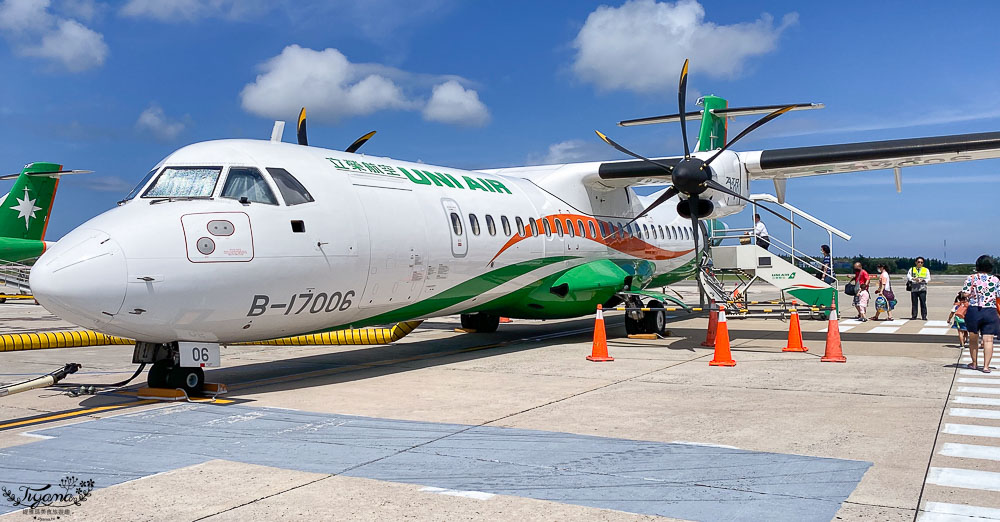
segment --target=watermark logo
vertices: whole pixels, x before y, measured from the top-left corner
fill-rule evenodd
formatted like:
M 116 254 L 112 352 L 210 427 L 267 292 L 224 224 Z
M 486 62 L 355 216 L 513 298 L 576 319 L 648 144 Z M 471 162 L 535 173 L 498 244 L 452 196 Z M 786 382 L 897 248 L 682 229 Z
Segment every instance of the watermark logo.
M 0 487 L 0 493 L 15 507 L 23 507 L 24 514 L 32 515 L 36 520 L 56 520 L 70 513 L 69 506 L 79 506 L 88 499 L 94 488 L 94 483 L 93 479 L 81 481 L 76 476 L 65 476 L 58 484 L 47 484 L 40 486 L 32 486 L 24 485 L 17 488 L 15 492 L 5 487 Z

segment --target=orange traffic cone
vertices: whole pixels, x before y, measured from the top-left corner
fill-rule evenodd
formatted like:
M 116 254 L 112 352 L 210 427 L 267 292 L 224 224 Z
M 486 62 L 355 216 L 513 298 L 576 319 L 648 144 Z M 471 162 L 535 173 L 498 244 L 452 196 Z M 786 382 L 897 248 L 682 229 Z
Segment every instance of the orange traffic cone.
M 592 349 L 592 354 L 586 357 L 587 360 L 598 362 L 614 361 L 614 358 L 609 356 L 608 351 L 602 305 L 598 305 L 596 315 L 593 344 Z
M 825 354 L 821 359 L 822 362 L 846 362 L 847 360 L 842 351 L 841 341 L 839 333 L 839 326 L 836 309 L 832 307 L 831 311 L 827 333 L 825 350 Z
M 511 319 L 507 317 L 500 317 L 499 323 L 511 323 L 513 322 L 512 319 Z
M 710 312 L 708 329 L 706 339 L 700 346 L 712 347 L 715 346 L 717 332 L 718 318 L 718 312 L 715 308 L 714 299 L 711 302 L 711 310 Z
M 721 306 L 718 314 L 717 335 L 715 345 L 714 357 L 709 366 L 735 366 L 736 362 L 731 358 L 729 334 L 724 308 Z
M 791 311 L 790 322 L 787 345 L 783 348 L 782 352 L 807 352 L 808 348 L 804 347 L 799 316 L 796 309 L 792 307 Z

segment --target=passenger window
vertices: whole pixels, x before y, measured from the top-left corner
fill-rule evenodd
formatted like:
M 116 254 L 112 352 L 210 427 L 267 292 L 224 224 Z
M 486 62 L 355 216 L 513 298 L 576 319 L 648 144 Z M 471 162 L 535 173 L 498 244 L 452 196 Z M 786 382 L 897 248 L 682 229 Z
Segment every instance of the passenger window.
M 654 240 L 658 238 L 657 236 L 656 229 L 655 225 L 654 225 L 650 227 L 651 235 Z
M 551 236 L 552 234 L 551 228 L 547 219 L 543 219 L 542 221 L 542 225 L 544 232 L 546 236 Z
M 452 225 L 455 236 L 461 236 L 463 232 L 462 227 L 462 223 L 460 217 L 457 213 L 452 212 L 450 215 Z
M 531 231 L 533 236 L 538 236 L 539 234 L 539 230 L 537 222 L 534 218 L 529 218 L 529 222 Z
M 228 174 L 220 197 L 224 198 L 240 200 L 245 197 L 246 201 L 273 205 L 277 205 L 277 200 L 261 173 L 256 168 L 240 167 L 231 167 Z
M 515 225 L 519 236 L 524 237 L 527 232 L 525 229 L 522 219 L 519 217 L 515 217 Z
M 164 197 L 209 198 L 213 194 L 219 177 L 222 171 L 222 167 L 166 167 L 148 190 L 143 194 L 143 198 Z
M 561 238 L 564 234 L 562 223 L 560 220 L 556 219 L 555 222 L 555 226 L 557 234 Z
M 625 233 L 623 229 L 622 224 L 619 222 L 617 226 L 617 237 L 621 239 L 625 237 Z
M 501 216 L 501 223 L 504 235 L 508 237 L 511 235 L 510 223 L 506 216 Z
M 642 227 L 643 231 L 643 235 L 644 235 L 646 239 L 649 239 L 649 230 L 646 224 L 643 224 Z
M 661 239 L 664 239 L 665 237 L 664 233 L 664 229 L 661 224 L 658 226 L 659 230 L 659 234 Z
M 475 214 L 469 214 L 470 225 L 470 229 L 473 235 L 479 236 L 480 232 L 480 228 L 478 220 Z
M 486 221 L 488 233 L 492 236 L 496 236 L 496 229 L 494 220 L 491 215 L 486 215 Z
M 571 237 L 575 237 L 576 236 L 576 232 L 573 225 L 572 220 L 568 219 L 566 219 L 566 227 L 567 231 Z M 581 228 L 581 232 L 582 234 L 582 230 Z
M 272 177 L 286 205 L 291 206 L 315 201 L 302 184 L 287 171 L 281 168 L 267 168 L 267 170 Z
M 689 240 L 691 239 L 690 232 L 690 228 L 688 227 L 683 229 L 685 230 L 684 231 L 685 239 Z
M 596 232 L 595 227 L 593 221 L 589 221 L 588 224 L 590 235 L 591 238 L 595 238 L 596 240 Z

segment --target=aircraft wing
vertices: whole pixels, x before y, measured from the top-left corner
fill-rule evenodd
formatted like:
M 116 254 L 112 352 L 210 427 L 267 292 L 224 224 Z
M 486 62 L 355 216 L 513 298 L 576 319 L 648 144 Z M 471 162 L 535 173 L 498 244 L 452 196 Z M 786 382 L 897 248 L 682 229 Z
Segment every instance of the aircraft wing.
M 778 179 L 861 171 L 887 169 L 994 158 L 1000 158 L 1000 132 L 983 133 L 891 140 L 743 152 L 737 153 L 745 166 L 751 179 Z

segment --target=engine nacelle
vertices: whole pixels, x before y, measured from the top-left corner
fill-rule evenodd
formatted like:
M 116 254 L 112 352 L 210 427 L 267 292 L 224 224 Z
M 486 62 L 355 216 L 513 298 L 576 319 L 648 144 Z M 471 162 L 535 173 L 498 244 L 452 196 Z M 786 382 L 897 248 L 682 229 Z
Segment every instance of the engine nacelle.
M 735 152 L 725 151 L 710 164 L 714 180 L 731 190 L 745 197 L 749 197 L 749 176 Z M 709 214 L 698 217 L 717 219 L 740 212 L 745 208 L 746 203 L 734 197 L 715 190 L 709 189 L 698 196 L 702 199 L 709 200 L 713 207 Z M 695 153 L 700 158 L 706 159 L 715 153 L 713 151 Z M 682 202 L 682 205 L 678 205 L 678 212 L 684 215 L 690 213 L 685 210 L 681 212 L 681 206 L 687 207 L 687 202 Z

